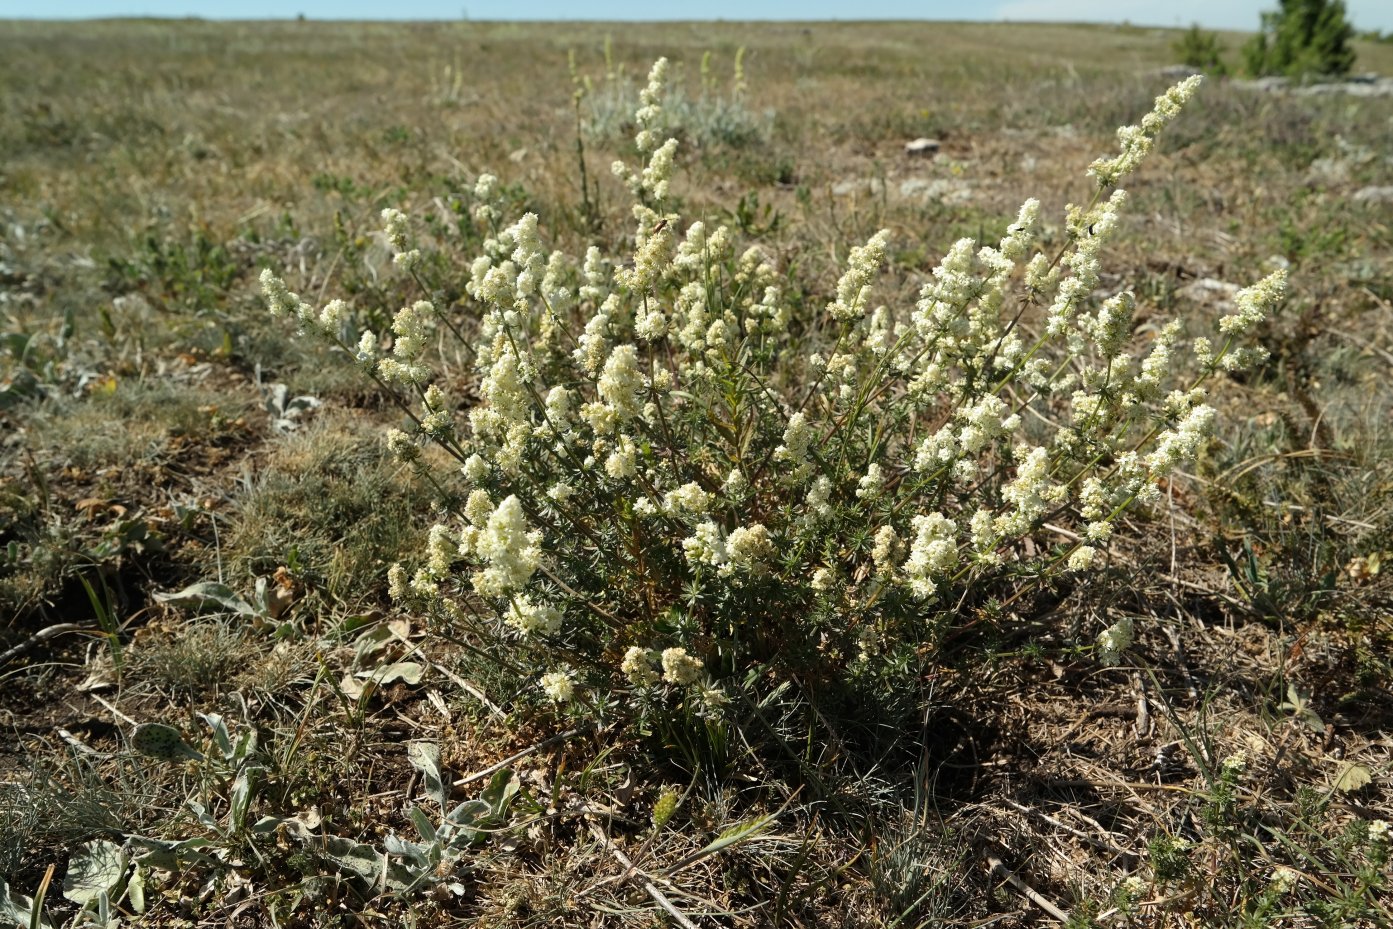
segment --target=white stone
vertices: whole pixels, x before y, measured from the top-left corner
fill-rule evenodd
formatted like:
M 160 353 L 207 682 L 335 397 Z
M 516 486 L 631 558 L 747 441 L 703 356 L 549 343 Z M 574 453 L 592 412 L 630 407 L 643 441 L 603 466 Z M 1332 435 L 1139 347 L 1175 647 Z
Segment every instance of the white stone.
M 905 155 L 912 157 L 928 157 L 938 152 L 941 146 L 939 141 L 931 138 L 918 138 L 905 144 Z
M 1364 204 L 1386 204 L 1393 203 L 1393 186 L 1369 186 L 1356 191 L 1352 196 L 1353 202 Z

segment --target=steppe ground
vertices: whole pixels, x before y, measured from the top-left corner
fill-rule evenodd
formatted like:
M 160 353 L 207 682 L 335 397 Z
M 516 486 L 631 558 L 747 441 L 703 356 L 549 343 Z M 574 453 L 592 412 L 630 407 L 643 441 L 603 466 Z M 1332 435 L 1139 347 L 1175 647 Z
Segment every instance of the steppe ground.
M 1171 484 L 1165 519 L 1120 532 L 1108 567 L 944 655 L 919 753 L 902 765 L 839 763 L 811 787 L 756 754 L 723 776 L 693 772 L 596 731 L 565 739 L 544 712 L 509 712 L 516 693 L 386 597 L 385 567 L 421 546 L 432 501 L 385 453 L 380 436 L 395 417 L 354 370 L 267 317 L 255 278 L 273 266 L 316 301 L 340 294 L 390 313 L 405 297 L 378 234 L 384 206 L 443 221 L 480 172 L 496 173 L 560 248 L 629 234 L 623 194 L 606 167 L 630 148 L 623 111 L 657 55 L 678 65 L 695 124 L 703 120 L 701 58 L 711 52 L 709 99 L 735 104 L 733 123 L 687 126 L 675 186 L 688 212 L 736 227 L 831 292 L 848 248 L 884 225 L 895 233 L 888 274 L 909 296 L 955 238 L 1000 236 L 1026 196 L 1040 197 L 1048 224 L 1091 191 L 1083 169 L 1168 86 L 1176 32 L 1141 28 L 913 23 L 593 25 L 121 22 L 0 24 L 0 756 L 0 873 L 11 895 L 45 890 L 47 919 L 62 925 L 77 909 L 61 892 L 74 850 L 94 840 L 201 839 L 168 869 L 148 868 L 143 915 L 124 897 L 125 921 L 145 925 L 667 925 L 649 884 L 698 926 L 1087 925 L 1388 925 L 1388 852 L 1370 824 L 1393 818 L 1393 595 L 1389 509 L 1393 499 L 1393 205 L 1367 190 L 1393 186 L 1393 97 L 1269 92 L 1211 78 L 1134 180 L 1124 228 L 1107 256 L 1105 287 L 1137 290 L 1140 322 L 1179 315 L 1199 330 L 1221 312 L 1225 288 L 1289 265 L 1293 295 L 1259 335 L 1272 361 L 1215 391 L 1224 425 L 1194 471 Z M 385 893 L 336 858 L 330 835 L 379 848 L 423 789 L 405 743 L 436 742 L 447 776 L 464 779 L 514 754 L 527 800 L 472 852 L 453 892 Z M 250 816 L 298 817 L 314 841 L 228 828 L 235 787 L 197 765 L 162 764 L 127 747 L 133 723 L 169 722 L 202 751 L 215 751 L 199 713 L 220 713 L 235 736 L 255 728 L 264 757 Z M 1081 649 L 1120 611 L 1137 618 L 1135 660 L 1105 668 Z M 599 201 L 582 206 L 569 53 L 593 87 L 582 108 L 584 158 Z M 153 595 L 218 580 L 244 602 L 193 605 Z M 1393 45 L 1364 42 L 1356 71 L 1393 74 Z M 649 823 L 656 800 L 674 785 L 685 799 L 661 829 Z M 401 661 L 423 672 L 364 688 L 353 682 Z M 907 158 L 904 143 L 923 136 L 941 141 L 936 157 Z M 712 840 L 774 815 L 723 850 L 699 854 Z M 729 77 L 741 46 L 748 89 L 733 101 Z M 607 809 L 604 828 L 566 812 Z M 1241 772 L 1218 764 L 1243 751 Z

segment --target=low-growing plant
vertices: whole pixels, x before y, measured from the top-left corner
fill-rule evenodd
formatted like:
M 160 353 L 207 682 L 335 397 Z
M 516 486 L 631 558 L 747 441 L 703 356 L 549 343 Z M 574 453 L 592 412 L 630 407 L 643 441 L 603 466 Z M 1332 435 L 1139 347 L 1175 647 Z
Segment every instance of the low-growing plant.
M 773 128 L 773 111 L 757 112 L 749 106 L 744 64 L 745 48 L 741 46 L 735 53 L 729 84 L 723 89 L 715 74 L 712 52 L 704 52 L 700 65 L 700 91 L 694 96 L 679 88 L 672 88 L 666 95 L 661 111 L 662 127 L 672 133 L 679 133 L 697 148 L 716 145 L 736 148 L 767 141 Z M 636 107 L 642 106 L 640 89 L 622 67 L 615 64 L 608 41 L 605 47 L 605 73 L 600 82 L 579 73 L 573 64 L 582 133 L 597 140 L 618 140 L 627 132 L 634 130 Z
M 307 587 L 311 599 L 327 598 L 330 603 L 355 605 L 359 599 L 380 596 L 383 570 L 406 550 L 419 545 L 420 532 L 408 520 L 418 499 L 425 497 L 376 439 L 376 433 L 348 417 L 327 415 L 306 422 L 302 417 L 290 421 L 303 424 L 278 444 L 259 477 L 242 496 L 221 543 L 233 579 L 270 576 L 281 566 L 291 567 Z M 251 603 L 259 610 L 263 605 L 254 596 Z
M 1216 340 L 1198 336 L 1187 343 L 1198 373 L 1182 380 L 1170 368 L 1185 335 L 1175 320 L 1139 344 L 1132 291 L 1100 294 L 1103 249 L 1117 230 L 1126 196 L 1116 185 L 1135 169 L 1201 82 L 1194 76 L 1164 92 L 1140 124 L 1119 129 L 1120 153 L 1092 163 L 1093 199 L 1067 208 L 1065 244 L 1050 253 L 1034 247 L 1040 203 L 1029 199 L 997 244 L 960 239 L 925 279 L 911 307 L 879 300 L 880 267 L 894 257 L 889 229 L 847 249 L 845 271 L 817 313 L 797 312 L 791 294 L 818 291 L 758 245 L 743 245 L 727 227 L 683 220 L 671 179 L 679 142 L 663 136 L 667 60 L 654 65 L 635 116 L 638 165 L 613 165 L 633 199 L 633 244 L 613 255 L 594 245 L 579 259 L 545 247 L 535 213 L 504 225 L 492 175 L 479 178 L 473 215 L 486 237 L 459 304 L 437 299 L 446 289 L 418 271 L 448 264 L 425 256 L 449 243 L 417 241 L 405 214 L 383 212 L 396 264 L 426 291 L 396 314 L 390 331 L 353 331 L 358 314 L 343 300 L 312 308 L 268 268 L 261 278 L 272 311 L 337 346 L 397 403 L 405 425 L 386 436 L 391 452 L 439 488 L 443 510 L 418 565 L 390 569 L 391 594 L 490 655 L 565 713 L 633 721 L 671 745 L 703 744 L 718 755 L 755 695 L 780 681 L 840 702 L 916 687 L 950 641 L 978 624 L 1000 623 L 1056 578 L 1099 569 L 1122 514 L 1148 510 L 1180 468 L 1204 452 L 1216 418 L 1204 384 L 1262 359 L 1243 339 L 1284 296 L 1281 271 L 1240 293 Z M 1097 647 L 1105 661 L 1127 648 L 1131 628 L 1105 631 Z M 427 444 L 454 460 L 448 473 Z
M 1252 788 L 1253 774 L 1243 751 L 1222 759 L 1208 791 L 1200 793 L 1191 801 L 1199 816 L 1185 819 L 1198 833 L 1192 839 L 1164 832 L 1153 837 L 1147 845 L 1147 863 L 1156 897 L 1182 887 L 1197 895 L 1190 905 L 1205 924 L 1222 924 L 1249 927 L 1272 926 L 1277 919 L 1303 917 L 1313 925 L 1385 925 L 1389 917 L 1386 902 L 1390 825 L 1383 819 L 1349 817 L 1334 795 L 1355 793 L 1370 782 L 1340 777 L 1324 792 L 1305 785 L 1297 790 L 1294 802 L 1283 802 Z M 1214 892 L 1216 887 L 1238 887 L 1231 897 Z M 1146 883 L 1133 876 L 1134 888 L 1146 893 Z

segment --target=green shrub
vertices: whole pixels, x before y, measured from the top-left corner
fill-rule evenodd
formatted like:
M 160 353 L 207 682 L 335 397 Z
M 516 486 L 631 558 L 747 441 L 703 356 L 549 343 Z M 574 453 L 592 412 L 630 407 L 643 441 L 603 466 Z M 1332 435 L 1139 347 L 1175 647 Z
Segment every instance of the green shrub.
M 1349 73 L 1355 61 L 1355 53 L 1349 44 L 1356 34 L 1347 19 L 1344 0 L 1280 0 L 1280 10 L 1262 13 L 1262 28 L 1244 48 L 1247 70 L 1255 76 L 1268 75 L 1343 75 Z
M 1217 34 L 1202 31 L 1198 24 L 1194 24 L 1176 40 L 1173 46 L 1174 51 L 1182 63 L 1219 76 L 1226 75 L 1228 70 L 1222 56 L 1222 47 Z
M 355 311 L 342 301 L 311 308 L 268 269 L 261 279 L 272 309 L 335 344 L 394 397 L 409 425 L 386 438 L 397 458 L 434 482 L 440 474 L 421 446 L 432 443 L 453 458 L 457 471 L 418 565 L 390 571 L 392 595 L 498 658 L 535 695 L 580 718 L 630 718 L 678 745 L 693 726 L 721 745 L 720 733 L 769 687 L 795 683 L 810 693 L 872 696 L 913 691 L 949 634 L 991 618 L 1062 573 L 1097 570 L 1119 518 L 1160 498 L 1160 484 L 1204 448 L 1215 418 L 1201 383 L 1215 372 L 1245 369 L 1260 357 L 1242 337 L 1283 294 L 1280 273 L 1241 293 L 1216 342 L 1196 338 L 1186 351 L 1200 361 L 1200 377 L 1176 386 L 1166 372 L 1183 336 L 1178 321 L 1133 353 L 1133 293 L 1098 296 L 1103 246 L 1115 232 L 1126 195 L 1114 185 L 1136 167 L 1200 82 L 1193 76 L 1162 95 L 1140 124 L 1119 129 L 1120 154 L 1093 162 L 1093 200 L 1067 210 L 1065 247 L 1048 254 L 1033 247 L 1039 201 L 1029 200 L 997 245 L 958 240 L 908 307 L 880 302 L 881 269 L 893 255 L 888 229 L 846 250 L 846 269 L 817 309 L 795 300 L 826 285 L 795 278 L 759 245 L 741 246 L 731 230 L 683 220 L 669 185 L 678 142 L 662 135 L 666 60 L 657 62 L 634 118 L 640 165 L 613 167 L 633 197 L 634 236 L 613 255 L 594 245 L 579 259 L 545 248 L 533 213 L 504 226 L 495 177 L 480 177 L 473 214 L 487 240 L 469 266 L 466 306 L 434 303 L 428 255 L 449 242 L 417 242 L 406 215 L 383 212 L 397 265 L 422 284 L 423 298 L 397 312 L 390 332 L 355 331 Z M 1120 624 L 1100 635 L 1098 653 L 1109 662 L 1129 645 L 1131 629 Z

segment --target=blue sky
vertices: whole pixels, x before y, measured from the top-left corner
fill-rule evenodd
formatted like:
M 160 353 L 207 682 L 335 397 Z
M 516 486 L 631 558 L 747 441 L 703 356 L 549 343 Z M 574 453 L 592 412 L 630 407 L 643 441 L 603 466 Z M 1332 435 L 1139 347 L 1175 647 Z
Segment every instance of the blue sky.
M 660 5 L 652 0 L 530 0 L 390 0 L 115 0 L 0 0 L 0 17 L 61 18 L 138 15 L 249 19 L 286 18 L 302 12 L 312 18 L 355 19 L 459 19 L 467 14 L 470 19 L 584 20 L 727 19 L 821 20 L 826 19 L 953 19 L 1039 21 L 1129 22 L 1140 25 L 1183 26 L 1196 21 L 1207 28 L 1252 30 L 1258 25 L 1260 10 L 1277 7 L 1276 0 L 1084 0 L 999 0 L 971 5 L 943 0 L 709 0 L 697 3 L 674 0 Z M 1357 28 L 1393 31 L 1393 3 L 1388 0 L 1346 0 L 1350 18 Z

